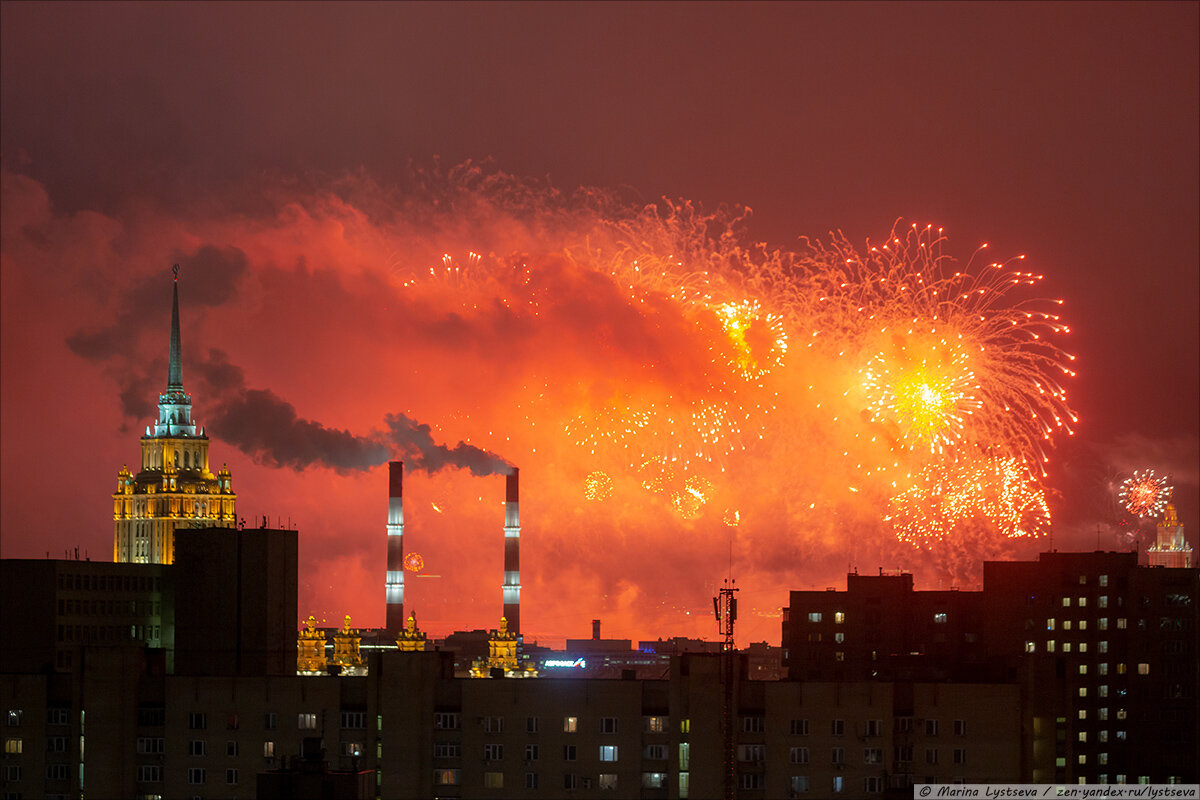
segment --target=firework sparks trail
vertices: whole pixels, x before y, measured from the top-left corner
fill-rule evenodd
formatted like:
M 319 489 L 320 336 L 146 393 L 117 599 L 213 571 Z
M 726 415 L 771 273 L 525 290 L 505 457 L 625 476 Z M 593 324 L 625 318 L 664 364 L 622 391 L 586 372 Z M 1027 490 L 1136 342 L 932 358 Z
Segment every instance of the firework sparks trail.
M 1128 512 L 1138 517 L 1157 517 L 1162 514 L 1171 497 L 1172 489 L 1166 477 L 1156 475 L 1153 470 L 1134 471 L 1132 476 L 1123 482 L 1118 494 L 1119 500 Z

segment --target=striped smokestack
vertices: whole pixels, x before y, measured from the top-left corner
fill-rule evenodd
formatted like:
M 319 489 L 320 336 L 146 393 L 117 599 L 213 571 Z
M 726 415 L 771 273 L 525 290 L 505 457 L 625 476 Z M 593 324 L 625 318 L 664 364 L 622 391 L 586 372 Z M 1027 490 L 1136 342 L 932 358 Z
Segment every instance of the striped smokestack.
M 404 560 L 403 539 L 404 523 L 402 493 L 403 473 L 403 462 L 392 460 L 389 464 L 389 501 L 387 525 L 386 619 L 386 628 L 390 634 L 397 635 L 404 627 Z
M 504 615 L 507 621 L 507 629 L 514 634 L 520 634 L 520 596 L 519 549 L 520 533 L 519 510 L 518 469 L 513 468 L 506 478 L 506 503 L 504 533 L 504 576 L 503 593 Z

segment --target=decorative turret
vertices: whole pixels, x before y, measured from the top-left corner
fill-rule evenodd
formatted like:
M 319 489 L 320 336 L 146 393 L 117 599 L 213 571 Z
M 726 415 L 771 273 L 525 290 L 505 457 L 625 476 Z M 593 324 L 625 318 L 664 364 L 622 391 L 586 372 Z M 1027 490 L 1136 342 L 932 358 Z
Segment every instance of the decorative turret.
M 192 419 L 192 399 L 183 388 L 178 279 L 178 264 L 173 269 L 172 309 L 166 391 L 158 396 L 158 418 L 147 427 L 141 441 L 141 469 L 134 475 L 125 467 L 118 475 L 118 490 L 114 495 L 114 562 L 172 563 L 174 555 L 174 530 L 182 526 L 217 526 L 234 527 L 236 523 L 236 497 L 231 487 L 231 474 L 226 466 L 215 476 L 209 469 L 208 438 Z
M 350 615 L 345 615 L 343 629 L 334 634 L 334 651 L 329 665 L 340 666 L 342 675 L 349 675 L 366 674 L 360 650 L 361 638 L 356 630 L 352 629 L 350 625 L 351 619 Z
M 518 652 L 519 639 L 518 634 L 509 630 L 507 618 L 501 617 L 499 628 L 491 631 L 488 641 L 489 653 L 487 659 L 476 659 L 470 670 L 471 677 L 489 677 L 495 674 L 492 670 L 502 670 L 505 677 L 537 677 L 537 671 L 531 663 L 520 664 Z
M 317 629 L 317 623 L 314 616 L 310 615 L 304 623 L 305 627 L 299 632 L 297 643 L 298 647 L 297 658 L 297 673 L 308 675 L 325 674 L 327 662 L 325 651 L 325 637 L 323 632 Z
M 427 635 L 418 629 L 415 613 L 408 616 L 406 627 L 397 635 L 396 642 L 397 648 L 402 652 L 423 652 L 426 648 Z

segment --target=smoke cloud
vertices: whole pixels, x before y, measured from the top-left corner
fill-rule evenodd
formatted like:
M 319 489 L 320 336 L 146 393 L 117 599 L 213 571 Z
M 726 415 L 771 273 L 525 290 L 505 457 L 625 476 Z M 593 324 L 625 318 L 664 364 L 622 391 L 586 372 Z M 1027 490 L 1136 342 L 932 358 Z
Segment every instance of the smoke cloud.
M 420 423 L 402 414 L 389 414 L 386 418 L 391 440 L 406 458 L 406 466 L 416 469 L 435 472 L 447 466 L 451 466 L 466 469 L 476 476 L 510 473 L 513 467 L 501 457 L 461 441 L 453 447 L 437 444 L 434 440 L 429 425 Z

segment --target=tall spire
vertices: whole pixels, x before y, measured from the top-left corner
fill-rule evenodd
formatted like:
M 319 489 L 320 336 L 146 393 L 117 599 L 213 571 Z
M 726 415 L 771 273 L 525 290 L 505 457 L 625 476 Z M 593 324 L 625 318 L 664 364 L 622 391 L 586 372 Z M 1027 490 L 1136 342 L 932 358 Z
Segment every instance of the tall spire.
M 181 344 L 179 317 L 178 282 L 179 264 L 175 264 L 172 268 L 174 276 L 172 314 L 169 353 L 168 391 L 182 391 L 183 387 L 182 378 Z

